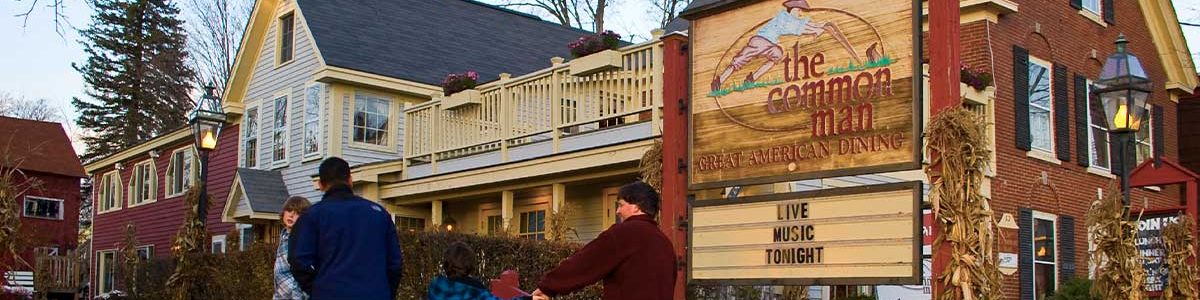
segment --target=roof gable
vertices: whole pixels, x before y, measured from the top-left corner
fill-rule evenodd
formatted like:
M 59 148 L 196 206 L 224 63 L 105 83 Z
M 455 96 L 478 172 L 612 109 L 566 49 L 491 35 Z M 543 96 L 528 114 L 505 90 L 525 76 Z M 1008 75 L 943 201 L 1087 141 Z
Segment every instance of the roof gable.
M 9 167 L 17 167 L 21 169 L 82 178 L 86 176 L 80 160 L 73 147 L 61 124 L 55 123 L 5 117 L 0 117 L 0 155 L 6 154 L 10 157 L 0 157 L 0 166 Z
M 381 0 L 297 0 L 298 5 L 303 9 L 308 27 L 327 65 L 340 67 L 417 82 L 438 85 L 446 74 L 473 70 L 479 73 L 481 82 L 496 80 L 500 73 L 525 74 L 550 66 L 550 57 L 569 57 L 568 43 L 589 32 L 544 21 L 532 16 L 468 0 L 385 1 Z
M 1190 94 L 1200 84 L 1197 80 L 1195 66 L 1178 21 L 1175 9 L 1169 1 L 1151 0 L 1140 0 L 1139 3 L 1146 21 L 1146 27 L 1150 32 L 1167 76 L 1165 84 L 1165 89 L 1181 94 Z

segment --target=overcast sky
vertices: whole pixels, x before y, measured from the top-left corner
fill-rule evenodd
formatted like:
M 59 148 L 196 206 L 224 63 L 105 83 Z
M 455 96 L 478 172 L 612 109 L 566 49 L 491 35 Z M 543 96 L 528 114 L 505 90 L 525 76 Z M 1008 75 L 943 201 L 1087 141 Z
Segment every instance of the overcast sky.
M 67 28 L 61 37 L 56 31 L 51 9 L 37 8 L 26 25 L 23 18 L 12 16 L 27 10 L 29 1 L 0 0 L 0 40 L 5 41 L 5 46 L 0 47 L 0 91 L 33 99 L 43 98 L 62 111 L 66 120 L 72 122 L 77 115 L 70 103 L 71 97 L 86 97 L 83 81 L 79 73 L 72 69 L 71 63 L 81 63 L 85 59 L 77 29 L 89 25 L 91 9 L 81 0 L 67 0 L 64 14 L 67 18 L 63 25 Z M 608 14 L 607 24 L 608 28 L 636 41 L 643 41 L 648 38 L 650 29 L 656 26 L 656 19 L 648 10 L 645 0 L 609 0 L 614 2 Z M 1200 25 L 1200 0 L 1173 0 L 1180 21 Z M 1182 26 L 1192 53 L 1200 53 L 1200 27 Z M 499 3 L 504 0 L 483 0 L 489 3 Z M 1200 56 L 1194 56 L 1194 60 L 1200 61 Z

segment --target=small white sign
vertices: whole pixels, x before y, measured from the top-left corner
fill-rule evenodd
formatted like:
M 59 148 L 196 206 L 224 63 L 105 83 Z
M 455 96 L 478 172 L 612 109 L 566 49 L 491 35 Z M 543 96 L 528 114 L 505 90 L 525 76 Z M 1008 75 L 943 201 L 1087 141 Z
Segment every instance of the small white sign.
M 1015 273 L 1018 269 L 1018 255 L 1015 253 L 999 253 L 998 260 L 998 267 L 1003 274 L 1007 275 L 1011 275 Z
M 1002 228 L 1019 229 L 1019 227 L 1014 218 L 1012 214 L 1004 213 L 997 225 Z

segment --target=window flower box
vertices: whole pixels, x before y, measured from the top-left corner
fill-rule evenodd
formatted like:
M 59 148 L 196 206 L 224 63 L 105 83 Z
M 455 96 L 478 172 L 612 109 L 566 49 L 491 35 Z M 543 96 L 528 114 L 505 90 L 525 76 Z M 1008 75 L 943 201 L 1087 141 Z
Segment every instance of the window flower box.
M 618 68 L 621 66 L 621 53 L 615 50 L 619 48 L 621 36 L 611 31 L 605 31 L 605 32 L 597 34 L 583 36 L 568 45 L 569 49 L 575 59 L 571 62 L 570 71 L 571 75 L 578 76 L 586 76 Z
M 593 54 L 581 57 L 571 61 L 570 68 L 570 74 L 574 76 L 586 76 L 616 69 L 621 67 L 622 63 L 622 55 L 619 51 L 611 50 L 605 50 Z
M 477 105 L 481 104 L 480 97 L 480 91 L 475 89 L 467 89 L 449 95 L 443 98 L 441 104 L 441 109 L 448 110 L 471 105 Z
M 981 90 L 976 89 L 965 83 L 960 83 L 960 93 L 964 102 L 969 104 L 978 105 L 987 105 L 990 98 L 994 97 L 995 93 L 995 87 L 989 86 Z

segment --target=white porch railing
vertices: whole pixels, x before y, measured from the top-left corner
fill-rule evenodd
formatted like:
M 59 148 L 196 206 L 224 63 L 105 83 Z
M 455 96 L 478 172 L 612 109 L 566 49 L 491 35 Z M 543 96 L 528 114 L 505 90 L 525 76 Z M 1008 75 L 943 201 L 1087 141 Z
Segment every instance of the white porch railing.
M 616 69 L 587 76 L 579 77 L 570 75 L 570 63 L 564 63 L 561 58 L 553 58 L 551 67 L 515 78 L 502 74 L 501 79 L 476 87 L 480 91 L 479 104 L 443 109 L 440 98 L 406 109 L 405 156 L 408 165 L 421 164 L 497 150 L 504 151 L 506 159 L 507 148 L 530 143 L 553 140 L 555 153 L 559 150 L 558 141 L 562 137 L 642 122 L 658 122 L 658 111 L 662 103 L 662 50 L 660 41 L 654 39 L 649 42 L 620 48 L 622 65 Z

